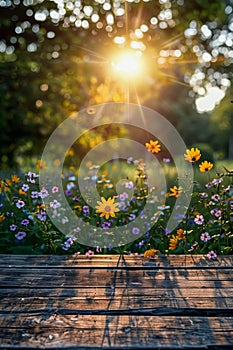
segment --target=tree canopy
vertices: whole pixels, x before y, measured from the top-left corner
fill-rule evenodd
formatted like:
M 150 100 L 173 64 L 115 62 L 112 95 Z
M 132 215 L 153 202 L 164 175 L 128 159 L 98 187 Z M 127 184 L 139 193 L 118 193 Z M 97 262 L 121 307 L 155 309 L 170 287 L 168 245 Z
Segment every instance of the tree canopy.
M 56 126 L 73 112 L 91 105 L 112 101 L 140 102 L 154 108 L 165 115 L 178 129 L 186 141 L 199 142 L 207 141 L 216 149 L 220 149 L 226 157 L 228 153 L 229 128 L 221 128 L 221 142 L 212 142 L 212 136 L 216 134 L 214 126 L 220 122 L 224 113 L 225 125 L 231 125 L 231 121 L 229 93 L 232 79 L 231 65 L 233 61 L 233 0 L 196 0 L 192 1 L 186 0 L 130 0 L 126 1 L 114 0 L 77 1 L 59 0 L 50 1 L 36 0 L 0 0 L 0 92 L 1 98 L 0 121 L 1 128 L 0 153 L 2 167 L 13 166 L 18 155 L 39 155 L 47 139 Z M 125 78 L 127 66 L 122 68 L 118 55 L 126 51 L 133 55 L 136 63 L 144 67 L 141 72 L 137 65 L 127 84 Z M 224 107 L 216 113 L 211 111 L 224 98 Z

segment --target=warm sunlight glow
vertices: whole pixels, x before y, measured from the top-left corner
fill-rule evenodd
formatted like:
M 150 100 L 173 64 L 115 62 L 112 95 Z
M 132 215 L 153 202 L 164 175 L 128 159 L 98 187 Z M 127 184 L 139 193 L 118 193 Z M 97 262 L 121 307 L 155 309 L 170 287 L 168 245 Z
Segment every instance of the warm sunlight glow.
M 133 77 L 137 76 L 141 73 L 142 69 L 141 64 L 141 59 L 139 55 L 137 55 L 137 53 L 126 52 L 121 54 L 112 61 L 112 65 L 116 73 L 118 73 L 125 77 Z

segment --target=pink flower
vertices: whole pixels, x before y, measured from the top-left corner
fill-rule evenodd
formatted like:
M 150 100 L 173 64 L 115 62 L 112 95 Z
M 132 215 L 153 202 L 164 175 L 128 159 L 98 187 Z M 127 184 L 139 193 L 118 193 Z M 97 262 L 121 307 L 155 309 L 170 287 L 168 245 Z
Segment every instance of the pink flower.
M 85 254 L 85 255 L 90 256 L 90 255 L 94 255 L 94 251 L 90 250 L 88 250 Z
M 15 237 L 19 240 L 21 240 L 26 236 L 26 232 L 20 231 L 16 234 L 15 233 Z
M 52 189 L 52 193 L 57 193 L 59 190 L 57 186 L 54 186 Z
M 200 239 L 204 242 L 206 242 L 211 239 L 211 238 L 208 232 L 205 232 L 201 234 Z
M 195 223 L 199 225 L 202 225 L 204 221 L 204 219 L 203 215 L 196 215 L 195 219 L 194 220 Z
M 217 258 L 217 254 L 213 251 L 211 251 L 207 253 L 207 257 L 211 260 L 215 260 Z

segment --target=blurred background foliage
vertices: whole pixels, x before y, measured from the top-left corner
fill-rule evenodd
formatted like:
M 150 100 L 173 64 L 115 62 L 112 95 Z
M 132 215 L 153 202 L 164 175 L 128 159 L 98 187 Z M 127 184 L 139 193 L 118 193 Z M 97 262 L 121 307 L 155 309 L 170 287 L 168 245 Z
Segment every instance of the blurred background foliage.
M 161 113 L 175 126 L 188 146 L 204 143 L 208 145 L 208 152 L 220 159 L 233 159 L 232 86 L 233 39 L 233 0 L 146 0 L 130 0 L 126 1 L 116 0 L 75 1 L 63 0 L 0 0 L 0 126 L 1 130 L 0 147 L 1 170 L 16 168 L 20 160 L 36 156 L 39 159 L 47 140 L 55 128 L 72 113 L 89 106 L 106 102 L 127 102 L 140 103 Z M 114 73 L 112 65 L 115 56 L 126 49 L 132 51 L 144 64 L 144 70 L 141 75 L 132 76 L 127 81 L 121 71 Z M 82 152 L 93 144 L 91 138 L 97 142 L 104 136 L 97 130 L 82 142 Z M 115 127 L 108 133 L 116 136 L 120 131 Z

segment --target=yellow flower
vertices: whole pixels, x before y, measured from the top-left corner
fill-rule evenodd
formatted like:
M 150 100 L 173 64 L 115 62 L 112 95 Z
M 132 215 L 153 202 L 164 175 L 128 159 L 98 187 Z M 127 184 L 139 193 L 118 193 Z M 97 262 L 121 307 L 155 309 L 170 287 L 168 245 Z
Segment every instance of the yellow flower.
M 157 139 L 156 141 L 150 140 L 150 143 L 146 143 L 146 147 L 148 151 L 153 153 L 157 153 L 161 151 L 161 146 L 158 141 Z
M 177 248 L 178 244 L 178 238 L 173 235 L 171 239 L 170 238 L 169 246 L 169 250 L 175 250 Z
M 154 258 L 155 256 L 158 251 L 159 250 L 153 249 L 148 249 L 150 250 L 146 250 L 144 253 L 144 257 L 147 258 Z
M 213 165 L 212 163 L 207 161 L 203 161 L 199 166 L 200 173 L 201 172 L 206 172 L 211 170 L 213 166 Z
M 8 186 L 12 186 L 12 181 L 10 179 L 6 179 L 5 181 Z
M 12 183 L 18 183 L 20 180 L 20 178 L 16 175 L 12 175 L 11 178 Z
M 186 150 L 186 154 L 184 154 L 184 156 L 185 160 L 186 160 L 192 163 L 193 162 L 195 162 L 199 160 L 201 156 L 200 150 L 197 148 L 191 148 L 191 150 Z
M 0 223 L 4 221 L 5 220 L 5 216 L 4 213 L 0 215 Z
M 177 230 L 177 234 L 176 238 L 180 240 L 180 239 L 184 239 L 185 237 L 185 233 L 183 229 L 179 229 Z
M 104 217 L 104 215 L 106 219 L 109 219 L 110 215 L 112 217 L 115 217 L 115 213 L 119 211 L 119 209 L 115 207 L 119 205 L 119 203 L 114 203 L 114 198 L 109 198 L 108 197 L 107 202 L 104 197 L 101 197 L 101 202 L 97 200 L 98 206 L 94 207 L 96 208 L 96 213 L 101 213 L 100 216 L 100 217 Z
M 168 194 L 169 197 L 172 197 L 173 196 L 177 198 L 179 197 L 182 190 L 182 189 L 180 186 L 179 188 L 176 186 L 172 186 L 174 187 L 170 188 L 171 193 Z

